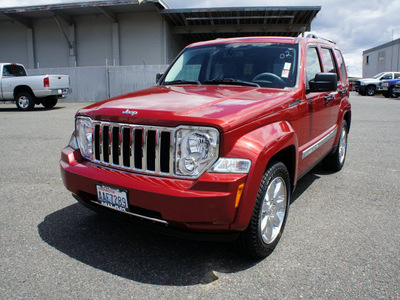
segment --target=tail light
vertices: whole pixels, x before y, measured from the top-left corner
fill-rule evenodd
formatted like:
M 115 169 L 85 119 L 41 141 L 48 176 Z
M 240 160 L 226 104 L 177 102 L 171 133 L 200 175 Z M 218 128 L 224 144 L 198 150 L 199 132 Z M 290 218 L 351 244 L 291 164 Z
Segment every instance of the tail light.
M 44 87 L 50 87 L 49 81 L 49 77 L 45 77 L 44 80 Z

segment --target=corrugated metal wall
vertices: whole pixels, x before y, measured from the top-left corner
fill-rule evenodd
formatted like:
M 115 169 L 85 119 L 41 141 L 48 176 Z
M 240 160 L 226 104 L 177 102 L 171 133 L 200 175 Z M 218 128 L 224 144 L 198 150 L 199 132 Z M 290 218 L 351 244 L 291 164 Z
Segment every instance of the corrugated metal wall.
M 167 69 L 168 65 L 144 65 L 140 66 L 106 66 L 63 68 L 27 69 L 28 75 L 51 74 L 65 74 L 70 76 L 72 92 L 64 101 L 100 101 L 112 97 L 138 90 L 150 87 L 155 85 L 157 73 L 163 73 Z

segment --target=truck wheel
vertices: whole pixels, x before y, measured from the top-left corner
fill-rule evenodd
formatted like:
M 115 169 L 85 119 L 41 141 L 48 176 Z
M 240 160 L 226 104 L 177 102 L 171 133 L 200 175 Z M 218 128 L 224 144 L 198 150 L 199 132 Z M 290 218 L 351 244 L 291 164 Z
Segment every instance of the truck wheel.
M 390 99 L 391 98 L 397 98 L 398 96 L 398 94 L 393 92 L 393 88 L 392 86 L 389 90 Z
M 334 152 L 326 157 L 324 160 L 324 164 L 326 167 L 328 169 L 335 172 L 341 170 L 345 162 L 347 151 L 347 142 L 348 130 L 347 123 L 344 119 L 343 121 L 340 136 L 338 145 Z
M 288 171 L 285 165 L 281 162 L 273 162 L 267 169 L 263 176 L 258 192 L 256 201 L 250 222 L 246 230 L 242 233 L 240 238 L 242 247 L 245 252 L 252 257 L 257 259 L 264 258 L 272 252 L 280 240 L 287 218 L 290 200 L 290 179 Z
M 18 94 L 15 100 L 16 100 L 16 105 L 19 110 L 25 111 L 29 111 L 33 109 L 35 105 L 35 99 L 34 95 L 29 92 L 22 92 Z
M 47 98 L 43 100 L 42 103 L 43 106 L 48 109 L 52 108 L 57 104 L 58 100 L 57 98 Z
M 366 89 L 366 94 L 369 96 L 373 96 L 375 93 L 375 87 L 371 85 L 372 86 L 368 86 Z

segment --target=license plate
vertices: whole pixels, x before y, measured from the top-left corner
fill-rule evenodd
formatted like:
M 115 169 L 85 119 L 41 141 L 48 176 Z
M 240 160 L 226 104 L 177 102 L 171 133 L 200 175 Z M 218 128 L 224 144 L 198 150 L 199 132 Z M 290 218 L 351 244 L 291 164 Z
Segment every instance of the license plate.
M 101 204 L 118 210 L 125 211 L 129 211 L 128 200 L 127 195 L 127 191 L 116 188 L 98 184 L 96 186 L 98 200 Z

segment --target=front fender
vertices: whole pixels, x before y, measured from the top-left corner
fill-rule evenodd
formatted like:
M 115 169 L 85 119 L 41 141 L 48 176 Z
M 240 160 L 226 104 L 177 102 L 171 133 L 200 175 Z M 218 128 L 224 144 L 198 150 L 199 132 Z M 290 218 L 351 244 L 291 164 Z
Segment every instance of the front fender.
M 231 227 L 232 230 L 237 230 L 242 231 L 247 227 L 251 217 L 262 177 L 271 158 L 286 148 L 294 146 L 297 153 L 298 145 L 297 137 L 291 125 L 286 121 L 279 121 L 259 128 L 242 136 L 235 144 L 231 151 L 228 153 L 227 157 L 243 158 L 247 158 L 251 160 L 252 164 L 247 178 L 246 183 L 238 209 L 237 215 L 235 220 Z M 297 174 L 297 162 L 294 163 L 295 168 L 294 173 Z

